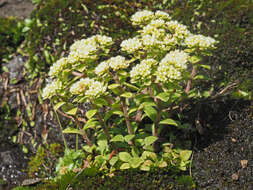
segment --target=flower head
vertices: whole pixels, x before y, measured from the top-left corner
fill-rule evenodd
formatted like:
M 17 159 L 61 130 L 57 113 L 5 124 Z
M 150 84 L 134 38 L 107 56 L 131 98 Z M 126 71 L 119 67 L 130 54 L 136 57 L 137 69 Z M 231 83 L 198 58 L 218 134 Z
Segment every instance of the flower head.
M 187 68 L 187 64 L 186 64 L 188 60 L 188 54 L 183 51 L 177 50 L 169 52 L 163 59 L 162 59 L 160 64 L 163 65 L 169 64 L 174 66 L 175 67 L 179 69 L 185 69 Z
M 191 35 L 185 39 L 185 45 L 186 45 L 190 48 L 194 47 L 198 47 L 203 50 L 203 49 L 214 48 L 215 48 L 215 43 L 216 43 L 215 39 L 201 35 Z
M 166 20 L 170 20 L 171 18 L 168 13 L 161 11 L 160 12 L 159 10 L 155 12 L 155 17 L 161 19 Z
M 141 41 L 137 38 L 131 38 L 133 39 L 129 39 L 122 41 L 121 45 L 120 45 L 122 50 L 127 52 L 129 53 L 133 53 L 138 50 L 141 49 L 142 45 Z
M 109 68 L 109 65 L 107 61 L 104 61 L 100 63 L 95 69 L 95 73 L 100 76 L 107 72 Z
M 144 24 L 148 22 L 154 18 L 154 13 L 152 11 L 144 10 L 142 11 L 140 11 L 136 12 L 133 16 L 132 14 L 131 20 L 134 26 L 135 25 L 140 25 Z
M 125 59 L 124 57 L 120 56 L 115 56 L 117 57 L 113 57 L 108 60 L 108 63 L 111 68 L 115 71 L 117 71 L 117 70 L 126 68 L 130 65 L 129 64 Z
M 56 93 L 60 88 L 61 90 L 61 82 L 56 80 L 55 80 L 52 82 L 47 84 L 45 88 L 43 90 L 42 95 L 43 99 L 47 99 L 52 97 L 52 96 L 56 95 Z
M 66 58 L 62 58 L 60 59 L 50 67 L 49 76 L 56 76 L 65 69 L 65 68 L 68 64 L 68 59 Z
M 151 75 L 151 70 L 153 65 L 157 64 L 156 60 L 152 59 L 146 59 L 142 61 L 141 62 L 141 63 L 132 68 L 132 70 L 130 72 L 130 76 L 133 82 L 134 81 L 141 79 L 143 80 L 144 79 Z
M 86 79 L 81 79 L 75 83 L 70 87 L 70 92 L 73 94 L 83 94 L 85 91 L 87 86 L 91 85 L 94 81 L 93 79 L 85 78 Z
M 101 82 L 97 81 L 93 81 L 89 86 L 88 90 L 86 90 L 85 95 L 86 96 L 92 99 L 96 98 L 104 94 L 106 90 L 106 86 L 104 86 Z

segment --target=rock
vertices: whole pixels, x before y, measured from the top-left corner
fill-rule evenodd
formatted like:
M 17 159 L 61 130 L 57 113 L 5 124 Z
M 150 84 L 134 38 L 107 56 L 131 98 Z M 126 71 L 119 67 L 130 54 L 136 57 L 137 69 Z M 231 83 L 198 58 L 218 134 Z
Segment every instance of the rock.
M 5 152 L 1 152 L 0 155 L 0 161 L 3 162 L 1 163 L 5 165 L 9 165 L 13 164 L 14 160 L 13 160 L 11 155 L 11 151 L 3 151 Z

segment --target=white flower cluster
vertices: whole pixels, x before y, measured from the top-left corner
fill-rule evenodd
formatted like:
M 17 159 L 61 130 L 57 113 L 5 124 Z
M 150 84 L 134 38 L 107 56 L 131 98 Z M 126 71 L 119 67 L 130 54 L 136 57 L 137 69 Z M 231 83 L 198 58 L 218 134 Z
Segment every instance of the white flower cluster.
M 115 71 L 117 71 L 117 70 L 126 68 L 130 65 L 129 64 L 124 57 L 120 56 L 115 56 L 117 57 L 113 57 L 108 60 L 107 61 L 110 67 L 111 68 Z
M 171 32 L 172 32 L 174 37 L 176 37 L 178 39 L 183 39 L 189 35 L 190 33 L 185 25 L 178 23 L 178 21 L 170 21 L 166 23 L 166 25 Z
M 163 51 L 168 51 L 174 46 L 181 43 L 190 33 L 185 25 L 181 24 L 176 21 L 172 21 L 170 16 L 166 12 L 160 11 L 155 12 L 143 10 L 145 11 L 140 11 L 134 14 L 131 18 L 133 25 L 140 25 L 142 29 L 139 31 L 140 35 L 139 38 L 134 38 L 135 40 L 131 39 L 123 41 L 121 46 L 123 51 L 130 53 L 134 53 L 140 49 L 147 50 L 161 49 Z
M 156 72 L 157 78 L 156 80 L 159 82 L 163 82 L 176 80 L 181 79 L 182 71 L 186 69 L 187 68 L 188 54 L 184 52 L 179 50 L 174 50 L 176 51 L 172 51 L 165 56 L 161 61 Z
M 173 51 L 172 51 L 167 54 L 166 55 L 163 59 L 162 59 L 160 64 L 170 64 L 174 66 L 176 68 L 181 69 L 185 69 L 187 68 L 188 54 L 183 51 L 177 50 Z
M 68 57 L 68 61 L 71 63 L 74 63 L 80 60 L 84 60 L 88 59 L 95 60 L 97 57 L 96 52 L 99 48 L 103 48 L 104 46 L 108 46 L 112 44 L 112 38 L 110 37 L 100 35 L 96 35 L 89 38 L 80 40 L 71 45 L 70 49 L 70 53 Z
M 94 80 L 93 79 L 85 78 L 86 79 L 81 79 L 77 82 L 73 84 L 70 88 L 70 92 L 73 94 L 81 94 L 85 92 L 87 86 L 88 86 L 94 82 Z
M 215 39 L 201 35 L 191 35 L 185 39 L 185 45 L 186 45 L 190 48 L 197 47 L 201 49 L 201 50 L 205 50 L 209 48 L 211 49 L 216 47 L 214 46 L 216 42 Z
M 100 45 L 105 46 L 112 45 L 113 42 L 111 37 L 106 36 L 102 35 L 97 35 L 93 37 L 97 39 L 96 40 Z
M 60 88 L 61 90 L 61 82 L 55 80 L 52 82 L 47 84 L 45 88 L 43 89 L 42 96 L 43 99 L 51 98 L 52 96 L 56 95 L 56 93 Z
M 86 96 L 92 99 L 100 96 L 104 94 L 106 90 L 106 86 L 104 86 L 101 82 L 97 81 L 94 81 L 94 82 L 90 84 L 88 89 L 85 93 Z
M 49 76 L 54 77 L 56 76 L 65 69 L 68 64 L 68 59 L 66 58 L 62 58 L 60 59 L 50 67 Z
M 100 63 L 95 69 L 95 73 L 99 76 L 103 75 L 105 73 L 109 70 L 109 65 L 107 61 L 104 61 Z
M 142 45 L 141 41 L 137 38 L 131 38 L 133 39 L 129 39 L 122 41 L 121 45 L 120 45 L 122 50 L 127 52 L 129 53 L 133 53 L 138 50 L 141 49 Z
M 177 80 L 181 79 L 181 72 L 177 69 L 171 65 L 167 64 L 160 64 L 158 67 L 156 74 L 157 76 L 156 81 L 159 82 L 166 82 L 170 81 L 172 82 L 173 80 Z
M 130 72 L 130 76 L 132 80 L 132 81 L 136 81 L 137 80 L 142 79 L 142 80 L 151 75 L 151 73 L 152 65 L 156 65 L 157 63 L 157 61 L 153 59 L 146 59 L 142 61 L 141 62 L 141 63 L 132 68 L 132 70 Z
M 93 79 L 87 78 L 83 79 L 81 79 L 77 82 L 72 85 L 70 89 L 70 91 L 71 93 L 76 95 L 83 94 L 88 97 L 93 99 L 94 98 L 98 97 L 103 94 L 106 90 L 106 87 L 100 82 Z
M 131 20 L 133 25 L 140 25 L 144 24 L 148 22 L 154 18 L 154 13 L 152 11 L 144 10 L 142 11 L 140 11 L 136 12 L 133 16 L 132 14 Z
M 171 20 L 171 18 L 168 13 L 161 11 L 160 12 L 159 10 L 155 12 L 155 17 L 159 19 L 167 20 Z

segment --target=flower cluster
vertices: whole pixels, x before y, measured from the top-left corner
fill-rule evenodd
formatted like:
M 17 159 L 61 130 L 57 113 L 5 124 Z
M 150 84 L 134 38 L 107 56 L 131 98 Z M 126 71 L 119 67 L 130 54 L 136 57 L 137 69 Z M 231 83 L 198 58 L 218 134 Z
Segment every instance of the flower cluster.
M 174 66 L 176 68 L 181 69 L 185 69 L 187 68 L 187 64 L 186 64 L 188 60 L 188 54 L 183 51 L 177 50 L 169 52 L 163 59 L 162 59 L 160 64 L 170 64 Z
M 174 81 L 172 80 L 177 80 L 181 79 L 181 75 L 182 75 L 180 71 L 171 65 L 167 64 L 160 64 L 158 67 L 156 74 L 157 76 L 156 80 L 157 82 L 161 82 L 165 83 L 169 81 L 172 82 Z
M 126 68 L 130 65 L 129 64 L 124 57 L 120 56 L 115 56 L 117 57 L 113 57 L 108 60 L 107 61 L 110 67 L 111 68 L 115 71 L 117 71 L 117 70 Z
M 170 50 L 173 46 L 177 45 L 181 45 L 181 43 L 186 37 L 190 35 L 190 33 L 185 25 L 181 24 L 176 21 L 172 21 L 170 16 L 166 12 L 160 11 L 153 12 L 144 10 L 145 11 L 140 11 L 134 14 L 131 18 L 133 25 L 140 25 L 142 29 L 138 31 L 141 35 L 137 38 L 129 39 L 122 42 L 121 47 L 123 51 L 130 53 L 134 53 L 141 49 L 151 51 L 155 51 L 159 50 L 166 51 Z
M 133 39 L 129 39 L 122 41 L 122 42 L 120 46 L 121 46 L 122 51 L 125 51 L 129 53 L 133 53 L 138 50 L 141 49 L 142 45 L 141 41 L 137 38 L 131 38 Z
M 166 23 L 167 28 L 171 31 L 169 32 L 172 32 L 174 37 L 180 40 L 184 39 L 185 37 L 189 36 L 190 33 L 185 25 L 178 23 L 178 21 L 170 21 Z
M 170 20 L 171 20 L 171 18 L 168 13 L 161 11 L 160 12 L 159 10 L 155 12 L 155 16 L 157 19 Z
M 159 82 L 163 82 L 177 80 L 181 79 L 182 73 L 185 69 L 187 69 L 188 54 L 184 52 L 179 50 L 174 50 L 176 51 L 172 51 L 165 56 L 161 61 L 157 69 L 156 76 L 157 74 L 157 79 L 155 79 Z
M 47 84 L 45 88 L 43 89 L 42 96 L 43 99 L 47 99 L 53 97 L 55 94 L 56 96 L 57 91 L 60 90 L 62 85 L 60 81 L 55 80 L 52 82 Z
M 84 93 L 87 86 L 91 85 L 94 81 L 93 79 L 85 78 L 86 79 L 81 79 L 77 82 L 73 84 L 70 88 L 70 92 L 73 94 L 80 94 Z
M 106 87 L 100 82 L 93 79 L 87 78 L 83 79 L 81 79 L 72 85 L 70 89 L 70 92 L 75 95 L 83 94 L 88 97 L 92 99 L 98 97 L 103 94 L 106 90 Z
M 89 38 L 80 40 L 71 45 L 70 49 L 70 53 L 68 57 L 68 59 L 70 63 L 74 63 L 80 60 L 82 61 L 85 60 L 95 60 L 97 57 L 96 52 L 100 49 L 98 48 L 103 48 L 108 46 L 112 44 L 112 38 L 110 37 L 100 35 L 96 35 Z
M 130 70 L 130 75 L 131 79 L 133 82 L 138 80 L 140 79 L 142 80 L 151 75 L 152 67 L 152 66 L 157 64 L 157 61 L 153 59 L 146 59 L 142 61 L 141 62 L 141 63 L 132 68 L 131 72 Z
M 66 58 L 62 58 L 60 59 L 50 67 L 49 76 L 54 77 L 56 76 L 65 69 L 68 64 L 68 59 Z
M 109 70 L 109 65 L 107 61 L 104 61 L 100 63 L 95 69 L 95 73 L 99 76 L 103 75 L 105 73 Z
M 212 49 L 216 47 L 214 46 L 216 42 L 215 39 L 201 35 L 191 35 L 185 39 L 185 45 L 186 45 L 190 48 L 196 48 L 196 47 L 200 49 L 201 50 L 205 50 L 209 48 Z
M 140 25 L 144 24 L 148 22 L 152 19 L 154 18 L 154 13 L 152 11 L 144 10 L 142 11 L 136 12 L 133 16 L 132 14 L 131 20 L 134 26 L 135 25 Z
M 102 84 L 102 83 L 98 81 L 93 81 L 95 82 L 92 82 L 89 86 L 88 90 L 85 93 L 86 96 L 92 99 L 96 98 L 104 94 L 106 90 L 107 87 Z

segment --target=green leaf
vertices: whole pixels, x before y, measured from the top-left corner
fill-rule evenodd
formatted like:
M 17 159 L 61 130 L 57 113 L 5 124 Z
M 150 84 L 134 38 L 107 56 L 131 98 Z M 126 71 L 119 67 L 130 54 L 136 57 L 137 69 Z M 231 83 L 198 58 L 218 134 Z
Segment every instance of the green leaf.
M 106 100 L 102 98 L 99 98 L 95 100 L 94 103 L 99 106 L 108 106 L 109 105 L 107 101 Z
M 133 146 L 131 152 L 131 153 L 133 156 L 134 157 L 139 157 L 140 152 L 139 151 L 137 147 L 135 146 Z
M 151 106 L 146 106 L 145 108 L 144 106 L 144 111 L 150 119 L 154 122 L 156 121 L 157 113 L 156 109 L 155 109 Z
M 147 146 L 153 144 L 158 138 L 154 136 L 149 136 L 144 139 L 144 144 Z
M 118 157 L 114 156 L 114 158 L 113 156 L 109 162 L 111 166 L 116 165 L 114 164 L 118 161 Z
M 128 142 L 132 140 L 135 136 L 136 135 L 126 135 L 124 138 L 126 142 Z
M 121 93 L 121 97 L 130 98 L 134 95 L 130 92 L 126 92 L 122 94 Z
M 201 61 L 201 57 L 197 56 L 191 56 L 189 59 L 190 62 L 193 63 L 193 64 L 198 62 Z
M 118 110 L 112 110 L 112 114 L 119 115 L 119 116 L 123 116 L 124 115 L 122 111 Z
M 119 84 L 112 84 L 108 86 L 108 89 L 112 89 L 111 90 L 119 87 L 121 85 Z
M 190 160 L 189 159 L 192 153 L 192 151 L 188 150 L 182 150 L 184 151 L 180 151 L 180 158 L 184 161 Z
M 158 167 L 163 168 L 168 166 L 166 161 L 162 161 L 164 160 L 161 161 L 158 163 Z
M 89 120 L 90 119 L 96 114 L 98 110 L 97 109 L 93 109 L 86 112 L 86 116 Z
M 144 161 L 140 158 L 138 157 L 134 157 L 128 162 L 130 163 L 132 168 L 138 168 L 143 162 Z
M 211 66 L 209 65 L 200 64 L 197 66 L 210 70 L 211 68 Z
M 58 110 L 61 106 L 65 104 L 67 102 L 58 102 L 54 107 L 55 110 Z
M 144 139 L 144 144 L 147 146 L 153 144 L 158 138 L 154 136 L 149 136 Z
M 128 163 L 123 163 L 120 168 L 121 170 L 128 169 L 130 168 L 130 164 Z
M 167 102 L 169 100 L 170 96 L 170 94 L 165 92 L 161 92 L 163 93 L 159 93 L 156 97 L 164 102 Z
M 179 126 L 178 123 L 179 122 L 177 122 L 172 119 L 167 119 L 160 121 L 159 124 L 164 124 L 168 125 Z
M 65 113 L 69 115 L 76 115 L 78 108 L 74 108 L 66 112 Z
M 205 80 L 209 80 L 210 78 L 206 75 L 196 75 L 194 78 L 194 80 L 198 79 Z
M 132 108 L 130 108 L 129 112 L 128 110 L 128 115 L 130 115 L 132 113 L 137 111 L 139 109 L 136 107 Z
M 86 129 L 95 127 L 101 124 L 96 120 L 93 118 L 94 119 L 89 119 L 85 124 L 84 128 L 82 129 Z
M 73 128 L 69 127 L 65 129 L 62 131 L 64 134 L 82 134 L 80 130 L 78 129 Z
M 157 107 L 157 105 L 152 101 L 146 101 L 148 102 L 144 102 L 139 106 L 138 110 L 139 108 L 139 110 L 144 108 L 145 107 L 151 106 L 152 107 Z
M 124 142 L 124 137 L 121 135 L 117 135 L 115 136 L 109 141 L 114 142 Z
M 129 88 L 133 90 L 138 91 L 139 89 L 139 88 L 129 83 L 125 82 L 123 84 Z
M 120 152 L 119 155 L 119 159 L 124 162 L 129 162 L 129 161 L 132 157 L 131 156 L 128 152 Z

